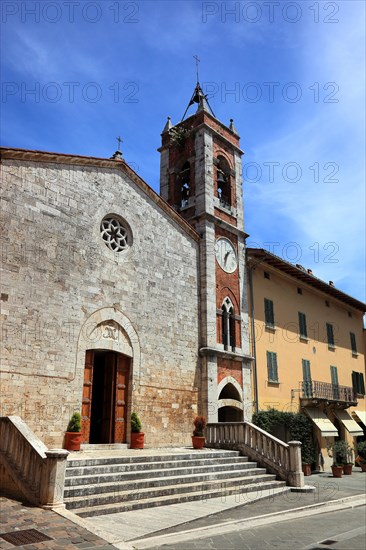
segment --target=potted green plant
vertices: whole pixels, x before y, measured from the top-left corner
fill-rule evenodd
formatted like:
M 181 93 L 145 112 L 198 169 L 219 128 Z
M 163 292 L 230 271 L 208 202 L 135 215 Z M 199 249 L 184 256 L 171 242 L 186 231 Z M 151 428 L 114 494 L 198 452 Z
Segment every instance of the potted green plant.
M 144 437 L 145 433 L 141 432 L 142 426 L 141 422 L 136 412 L 131 413 L 131 436 L 130 449 L 144 449 Z
M 315 450 L 311 442 L 306 440 L 302 443 L 301 451 L 302 465 L 302 470 L 304 474 L 304 476 L 310 476 L 311 474 L 311 466 L 315 459 Z
M 206 418 L 203 416 L 197 416 L 193 422 L 195 427 L 192 437 L 192 444 L 194 449 L 202 449 L 205 443 L 204 431 L 207 423 Z
M 80 451 L 81 441 L 82 437 L 81 428 L 81 416 L 79 412 L 74 412 L 72 415 L 67 427 L 67 430 L 65 434 L 65 443 L 64 448 L 70 451 Z
M 363 472 L 366 472 L 366 441 L 362 441 L 358 443 L 357 442 L 356 448 L 358 455 L 356 459 L 355 460 L 356 463 L 360 465 Z
M 342 477 L 343 471 L 343 467 L 347 462 L 347 456 L 349 452 L 349 446 L 347 442 L 340 440 L 341 441 L 336 441 L 327 447 L 328 452 L 328 456 L 334 459 L 333 460 L 332 470 L 333 476 L 338 478 Z
M 343 443 L 345 443 L 344 450 L 344 455 L 343 459 L 346 461 L 343 464 L 343 474 L 346 475 L 352 475 L 353 459 L 353 451 L 350 445 L 346 442 Z

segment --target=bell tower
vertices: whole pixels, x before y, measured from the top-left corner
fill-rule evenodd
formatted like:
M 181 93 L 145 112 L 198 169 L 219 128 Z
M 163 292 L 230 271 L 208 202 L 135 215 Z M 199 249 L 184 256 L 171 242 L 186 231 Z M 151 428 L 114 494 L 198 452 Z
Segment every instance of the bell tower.
M 248 307 L 245 262 L 245 241 L 242 184 L 242 168 L 239 138 L 232 119 L 228 127 L 216 118 L 198 81 L 194 92 L 181 121 L 174 126 L 169 117 L 162 133 L 160 180 L 160 194 L 169 203 L 190 223 L 200 235 L 200 311 L 201 343 L 199 351 L 200 359 L 200 413 L 207 416 L 209 422 L 226 422 L 250 420 L 252 407 L 251 384 L 251 358 L 249 352 Z M 197 112 L 185 118 L 189 108 L 197 103 Z

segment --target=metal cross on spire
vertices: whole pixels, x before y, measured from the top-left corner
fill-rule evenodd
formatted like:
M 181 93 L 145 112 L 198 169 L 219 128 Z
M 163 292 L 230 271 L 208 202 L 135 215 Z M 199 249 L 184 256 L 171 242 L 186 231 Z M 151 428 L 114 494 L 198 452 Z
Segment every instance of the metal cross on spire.
M 196 74 L 197 84 L 199 81 L 198 64 L 200 61 L 200 60 L 197 55 L 194 55 L 193 58 L 195 59 L 196 63 Z
M 118 151 L 120 151 L 121 143 L 122 141 L 123 143 L 123 140 L 119 135 L 116 139 L 118 143 Z
M 185 111 L 181 121 L 184 120 L 190 106 L 197 102 L 198 106 L 197 112 L 201 110 L 210 112 L 215 118 L 215 115 L 209 103 L 207 98 L 207 94 L 205 95 L 203 91 L 199 82 L 198 63 L 201 61 L 197 55 L 192 56 L 194 57 L 196 64 L 196 76 L 197 80 L 195 88 L 191 99 Z

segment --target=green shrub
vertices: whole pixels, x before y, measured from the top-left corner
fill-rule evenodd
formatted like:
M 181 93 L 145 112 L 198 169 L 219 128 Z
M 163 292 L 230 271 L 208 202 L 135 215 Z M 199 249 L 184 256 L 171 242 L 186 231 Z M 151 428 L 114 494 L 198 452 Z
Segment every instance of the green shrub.
M 352 449 L 346 441 L 339 440 L 331 444 L 327 447 L 328 455 L 333 458 L 333 464 L 336 465 L 341 466 L 345 464 L 348 464 L 352 463 Z
M 79 412 L 75 412 L 71 417 L 67 429 L 68 432 L 80 432 L 81 430 L 81 416 Z
M 316 461 L 316 455 L 312 439 L 312 424 L 310 419 L 302 413 L 296 413 L 279 411 L 275 409 L 270 409 L 266 411 L 259 411 L 253 415 L 253 423 L 265 431 L 274 436 L 275 425 L 283 425 L 289 432 L 292 440 L 300 441 L 302 444 L 301 450 L 302 462 L 310 464 Z
M 135 433 L 137 433 L 141 432 L 142 426 L 141 422 L 138 416 L 134 411 L 131 415 L 131 431 Z
M 358 443 L 357 442 L 356 449 L 357 451 L 359 456 L 365 461 L 366 461 L 366 441 L 362 441 Z

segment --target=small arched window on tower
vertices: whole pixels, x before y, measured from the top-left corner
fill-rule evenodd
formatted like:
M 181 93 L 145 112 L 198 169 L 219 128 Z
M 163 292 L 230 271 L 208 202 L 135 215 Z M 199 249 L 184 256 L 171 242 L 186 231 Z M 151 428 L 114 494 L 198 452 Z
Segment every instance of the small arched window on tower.
M 189 162 L 185 162 L 181 170 L 178 174 L 177 181 L 179 193 L 179 207 L 182 208 L 188 206 L 189 199 L 190 193 L 190 166 Z
M 231 206 L 231 200 L 230 177 L 230 168 L 228 163 L 224 157 L 218 157 L 218 162 L 216 171 L 217 173 L 216 190 L 216 194 L 219 199 L 221 205 L 227 208 Z
M 229 297 L 226 297 L 222 305 L 222 340 L 225 350 L 235 350 L 235 325 L 234 308 L 232 303 Z

